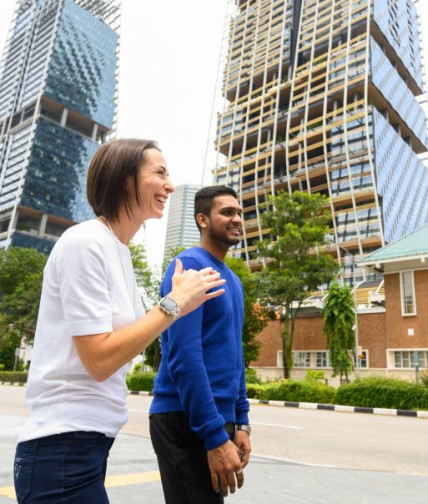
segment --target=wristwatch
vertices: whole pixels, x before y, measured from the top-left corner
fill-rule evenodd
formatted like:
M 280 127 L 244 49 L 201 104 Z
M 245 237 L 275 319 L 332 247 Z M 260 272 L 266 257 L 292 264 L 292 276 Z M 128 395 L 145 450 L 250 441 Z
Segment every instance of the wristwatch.
M 177 302 L 169 296 L 165 296 L 159 301 L 158 305 L 161 309 L 163 311 L 167 314 L 173 316 L 174 320 L 175 320 L 179 317 L 180 313 L 180 309 Z
M 247 432 L 247 433 L 250 437 L 252 429 L 250 424 L 237 424 L 236 427 L 236 431 L 240 431 L 239 430 Z

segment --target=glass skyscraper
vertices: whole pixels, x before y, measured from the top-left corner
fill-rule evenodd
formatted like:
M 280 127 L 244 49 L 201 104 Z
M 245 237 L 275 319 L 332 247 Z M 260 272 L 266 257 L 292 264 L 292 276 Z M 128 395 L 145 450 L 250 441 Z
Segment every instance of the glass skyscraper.
M 99 145 L 111 134 L 115 124 L 118 58 L 119 0 L 18 0 L 0 68 L 0 248 L 11 246 L 33 247 L 48 253 L 62 232 L 75 223 L 91 217 L 92 211 L 86 202 L 86 174 L 89 162 Z
M 169 196 L 169 208 L 164 253 L 164 262 L 172 260 L 171 252 L 175 249 L 182 247 L 186 248 L 199 244 L 200 234 L 195 222 L 194 215 L 194 199 L 196 194 L 202 187 L 197 185 L 184 184 L 175 187 L 175 191 Z
M 229 0 L 228 33 L 222 87 L 224 106 L 218 117 L 216 141 L 218 160 L 215 170 L 215 183 L 232 185 L 240 195 L 244 209 L 245 226 L 241 248 L 234 251 L 255 266 L 255 242 L 266 234 L 260 223 L 260 205 L 279 190 L 317 192 L 328 195 L 332 214 L 331 231 L 334 251 L 344 266 L 348 281 L 354 275 L 353 266 L 361 257 L 386 243 L 395 240 L 428 222 L 428 171 L 417 155 L 427 150 L 426 117 L 416 98 L 423 93 L 423 85 L 417 12 L 412 0 Z M 364 273 L 359 270 L 355 278 L 362 281 Z

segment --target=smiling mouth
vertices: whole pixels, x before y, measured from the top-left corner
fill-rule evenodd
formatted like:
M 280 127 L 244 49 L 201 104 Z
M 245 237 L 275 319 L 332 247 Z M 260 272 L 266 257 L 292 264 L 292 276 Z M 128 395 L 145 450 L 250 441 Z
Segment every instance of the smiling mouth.
M 159 196 L 158 196 L 154 198 L 156 199 L 155 200 L 164 205 L 166 204 L 167 198 Z
M 238 236 L 240 235 L 242 230 L 239 228 L 229 228 L 229 231 L 233 234 L 237 235 Z

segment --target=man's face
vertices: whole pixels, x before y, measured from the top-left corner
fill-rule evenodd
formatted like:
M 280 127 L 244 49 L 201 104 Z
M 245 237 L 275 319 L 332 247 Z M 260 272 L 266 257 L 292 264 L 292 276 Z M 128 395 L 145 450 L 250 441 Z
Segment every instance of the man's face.
M 242 209 L 237 200 L 231 195 L 226 194 L 215 197 L 214 203 L 207 221 L 208 226 L 207 229 L 208 235 L 211 240 L 223 243 L 229 246 L 239 244 L 242 231 Z

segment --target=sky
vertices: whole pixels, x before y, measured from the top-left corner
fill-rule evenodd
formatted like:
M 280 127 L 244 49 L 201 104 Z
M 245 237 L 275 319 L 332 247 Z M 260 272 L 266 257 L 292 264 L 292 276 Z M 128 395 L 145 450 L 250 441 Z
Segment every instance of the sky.
M 219 61 L 224 33 L 224 25 L 227 0 L 129 0 L 122 0 L 121 39 L 117 136 L 157 139 L 167 162 L 171 179 L 174 185 L 211 183 L 211 169 L 215 161 L 212 139 L 209 135 L 214 99 L 214 110 L 219 110 L 221 105 L 217 84 Z M 148 221 L 144 229 L 136 235 L 136 241 L 145 243 L 149 262 L 153 265 L 160 265 L 162 261 L 167 218 L 167 208 L 162 219 Z M 16 0 L 0 0 L 0 50 L 3 51 Z M 422 26 L 428 26 L 428 0 L 418 0 L 423 19 Z M 426 76 L 428 74 L 428 33 L 425 45 Z M 203 170 L 206 154 L 208 154 L 207 169 Z

